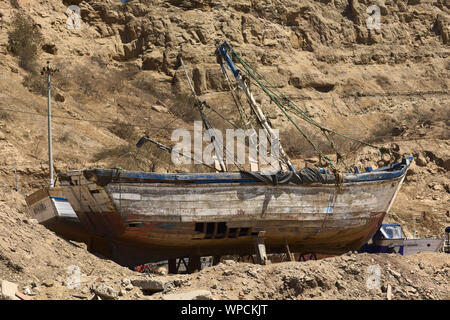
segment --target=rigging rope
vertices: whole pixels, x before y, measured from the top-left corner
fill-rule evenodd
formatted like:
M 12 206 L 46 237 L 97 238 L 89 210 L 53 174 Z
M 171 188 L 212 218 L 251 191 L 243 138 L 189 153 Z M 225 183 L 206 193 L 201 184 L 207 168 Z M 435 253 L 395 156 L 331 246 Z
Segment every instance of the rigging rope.
M 326 156 L 311 140 L 301 128 L 296 124 L 287 111 L 286 108 L 288 108 L 304 120 L 320 129 L 327 139 L 332 144 L 332 148 L 337 152 L 337 158 L 343 160 L 341 155 L 337 150 L 335 145 L 330 136 L 331 135 L 337 135 L 349 140 L 377 149 L 382 155 L 387 154 L 394 156 L 397 159 L 400 155 L 394 151 L 384 147 L 377 146 L 372 144 L 349 136 L 328 128 L 317 122 L 308 115 L 309 114 L 298 107 L 287 97 L 282 93 L 271 83 L 250 65 L 243 60 L 236 51 L 230 48 L 233 57 L 237 59 L 245 69 L 247 73 L 253 80 L 277 106 L 292 123 L 319 155 L 327 160 L 332 168 L 335 169 L 331 159 Z M 344 163 L 346 169 L 351 169 Z
M 247 72 L 259 86 L 271 99 L 279 108 L 301 134 L 320 156 L 327 160 L 330 166 L 334 170 L 336 170 L 332 160 L 321 151 L 312 141 L 307 135 L 298 125 L 292 118 L 287 111 L 271 93 L 270 89 L 269 89 L 263 84 L 261 82 L 249 69 L 243 60 L 240 60 Z

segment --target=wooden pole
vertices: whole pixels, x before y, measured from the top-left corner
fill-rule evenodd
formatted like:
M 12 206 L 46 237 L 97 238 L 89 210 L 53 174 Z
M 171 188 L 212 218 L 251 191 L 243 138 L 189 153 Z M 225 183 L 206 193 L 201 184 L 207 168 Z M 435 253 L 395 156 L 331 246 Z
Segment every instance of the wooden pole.
M 258 233 L 258 235 L 254 238 L 254 242 L 257 259 L 257 263 L 263 265 L 269 264 L 268 259 L 266 253 L 266 249 L 264 241 L 265 234 L 265 230 Z
M 289 245 L 286 239 L 285 240 L 285 245 L 287 254 L 289 261 L 295 261 L 294 256 L 290 251 Z
M 178 272 L 177 268 L 176 259 L 168 259 L 168 270 L 169 274 L 177 274 Z

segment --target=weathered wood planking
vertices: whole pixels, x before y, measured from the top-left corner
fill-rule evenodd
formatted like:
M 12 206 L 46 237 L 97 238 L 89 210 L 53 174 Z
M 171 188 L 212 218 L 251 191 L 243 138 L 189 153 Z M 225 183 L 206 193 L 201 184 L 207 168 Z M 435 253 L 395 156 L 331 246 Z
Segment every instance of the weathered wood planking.
M 93 246 L 99 245 L 103 253 L 120 262 L 128 265 L 190 255 L 218 255 L 239 253 L 248 254 L 254 250 L 253 237 L 260 231 L 266 231 L 265 240 L 268 252 L 283 252 L 287 242 L 294 252 L 310 252 L 336 254 L 359 249 L 375 233 L 392 204 L 403 180 L 409 163 L 402 167 L 392 168 L 372 174 L 347 175 L 345 183 L 337 186 L 332 183 L 301 185 L 268 185 L 237 173 L 211 174 L 162 174 L 105 170 L 72 171 L 62 183 L 65 197 L 69 200 L 83 225 L 95 239 Z
M 115 228 L 109 220 L 120 215 L 124 223 L 131 222 L 144 223 L 139 227 L 131 227 L 121 226 L 127 237 L 156 241 L 158 239 L 171 240 L 175 242 L 204 238 L 194 231 L 194 223 L 226 222 L 228 228 L 255 228 L 267 231 L 267 236 L 277 238 L 287 237 L 299 241 L 313 237 L 319 239 L 326 229 L 329 233 L 325 238 L 331 233 L 338 235 L 342 230 L 364 228 L 374 220 L 378 221 L 388 208 L 403 178 L 393 180 L 352 183 L 337 187 L 333 185 L 285 186 L 252 185 L 244 184 L 239 185 L 221 184 L 196 185 L 144 183 L 111 183 L 103 188 L 80 177 L 79 185 L 67 186 L 67 195 L 76 210 L 85 222 L 91 226 L 94 233 L 106 234 Z M 170 227 L 155 226 L 151 223 L 173 223 Z M 121 235 L 116 229 L 115 235 Z

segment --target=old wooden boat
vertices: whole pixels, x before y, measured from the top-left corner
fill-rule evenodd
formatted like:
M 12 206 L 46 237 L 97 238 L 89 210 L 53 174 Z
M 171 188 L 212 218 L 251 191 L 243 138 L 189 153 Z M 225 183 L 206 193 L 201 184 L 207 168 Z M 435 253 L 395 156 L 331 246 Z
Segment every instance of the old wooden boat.
M 306 184 L 287 183 L 271 186 L 248 173 L 166 174 L 95 169 L 70 172 L 60 177 L 63 198 L 69 201 L 80 222 L 91 236 L 90 247 L 95 251 L 112 258 L 124 265 L 132 265 L 178 257 L 236 254 L 252 254 L 254 250 L 253 238 L 261 231 L 265 231 L 265 244 L 268 252 L 284 252 L 287 242 L 293 252 L 310 252 L 328 254 L 338 254 L 358 249 L 369 240 L 378 229 L 391 206 L 400 187 L 410 163 L 408 158 L 401 163 L 361 174 L 344 174 L 341 182 L 337 184 L 334 175 L 322 173 L 323 181 Z M 29 201 L 29 207 L 32 215 L 41 204 Z

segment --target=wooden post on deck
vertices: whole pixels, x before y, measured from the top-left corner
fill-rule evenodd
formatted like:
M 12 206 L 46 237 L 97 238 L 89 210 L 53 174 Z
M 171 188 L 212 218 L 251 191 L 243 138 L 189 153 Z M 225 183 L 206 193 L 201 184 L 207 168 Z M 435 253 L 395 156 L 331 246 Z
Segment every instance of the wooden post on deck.
M 255 248 L 257 260 L 257 263 L 263 265 L 269 264 L 269 262 L 266 253 L 266 249 L 264 241 L 265 234 L 265 230 L 258 233 L 258 234 L 254 239 Z

